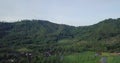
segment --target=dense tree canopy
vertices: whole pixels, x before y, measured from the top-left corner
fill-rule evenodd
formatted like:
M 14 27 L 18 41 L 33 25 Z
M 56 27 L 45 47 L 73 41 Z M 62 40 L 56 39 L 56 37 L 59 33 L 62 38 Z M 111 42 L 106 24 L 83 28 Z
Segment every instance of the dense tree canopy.
M 35 59 L 33 59 L 33 62 L 38 60 L 45 60 L 41 57 L 44 57 L 44 55 L 51 55 L 53 56 L 49 58 L 52 60 L 60 61 L 57 59 L 56 53 L 57 55 L 62 54 L 68 54 L 76 52 L 89 51 L 99 51 L 116 52 L 120 52 L 120 20 L 119 18 L 117 19 L 107 19 L 96 24 L 89 26 L 82 26 L 76 27 L 62 24 L 58 24 L 52 23 L 48 21 L 42 20 L 24 20 L 16 22 L 11 23 L 5 22 L 0 22 L 0 60 L 5 61 L 1 59 L 6 59 L 6 60 L 14 53 L 13 57 L 15 54 L 19 56 L 16 61 L 20 58 L 22 57 L 24 59 L 22 59 L 18 62 L 26 62 L 25 58 L 26 59 L 27 59 L 24 55 L 25 53 L 28 54 L 33 54 Z M 45 52 L 49 52 L 51 54 L 49 54 Z M 55 57 L 56 57 L 56 59 L 52 58 Z M 6 55 L 7 57 L 7 58 L 5 57 Z M 40 61 L 37 62 L 40 63 Z M 21 53 L 23 53 L 24 51 L 24 54 Z M 10 53 L 12 54 L 7 54 Z M 42 62 L 45 63 L 44 61 Z M 21 56 L 22 54 L 23 56 Z M 49 61 L 48 59 L 47 61 Z M 36 55 L 37 54 L 39 55 Z

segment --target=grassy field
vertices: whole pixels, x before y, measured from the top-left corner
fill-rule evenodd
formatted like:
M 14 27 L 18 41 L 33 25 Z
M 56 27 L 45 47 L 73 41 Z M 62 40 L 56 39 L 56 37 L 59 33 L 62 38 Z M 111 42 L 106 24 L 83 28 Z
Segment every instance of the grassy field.
M 111 53 L 101 53 L 103 54 L 99 56 L 95 56 L 95 53 L 93 52 L 85 52 L 81 53 L 77 53 L 69 55 L 64 56 L 64 60 L 63 58 L 62 63 L 100 63 L 100 61 L 102 57 L 106 57 L 107 59 L 107 63 L 120 63 L 120 56 L 116 55 L 112 55 Z
M 116 53 L 103 53 L 102 56 L 106 56 L 107 58 L 107 62 L 110 63 L 120 63 L 120 55 L 119 55 Z

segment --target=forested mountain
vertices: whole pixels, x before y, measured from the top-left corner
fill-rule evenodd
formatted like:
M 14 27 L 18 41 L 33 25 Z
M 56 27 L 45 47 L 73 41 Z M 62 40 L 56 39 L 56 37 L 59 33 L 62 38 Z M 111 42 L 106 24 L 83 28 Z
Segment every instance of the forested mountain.
M 40 20 L 24 20 L 20 22 L 10 23 L 1 22 L 0 25 L 0 33 L 1 41 L 11 44 L 19 44 L 20 46 L 20 43 L 28 44 L 37 43 L 54 42 L 58 42 L 56 41 L 67 38 L 73 38 L 73 33 L 75 32 L 73 32 L 75 27 L 72 26 L 62 25 L 57 24 L 46 21 Z
M 7 22 L 0 22 L 0 53 L 5 55 L 9 52 L 33 52 L 36 54 L 40 55 L 45 52 L 50 50 L 51 51 L 55 53 L 52 55 L 59 53 L 57 52 L 61 53 L 65 52 L 66 53 L 70 52 L 71 53 L 85 51 L 87 50 L 92 51 L 99 51 L 116 52 L 120 52 L 120 18 L 117 19 L 107 19 L 100 22 L 96 24 L 88 26 L 82 26 L 76 27 L 62 24 L 58 24 L 52 23 L 48 21 L 42 20 L 24 20 L 16 22 L 11 23 Z M 5 57 L 1 55 L 0 57 Z

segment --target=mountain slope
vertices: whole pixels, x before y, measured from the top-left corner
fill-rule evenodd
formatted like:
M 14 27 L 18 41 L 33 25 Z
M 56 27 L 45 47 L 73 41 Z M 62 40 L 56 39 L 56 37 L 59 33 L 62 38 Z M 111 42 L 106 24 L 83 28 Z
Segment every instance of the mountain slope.
M 76 27 L 67 25 L 51 23 L 51 22 L 43 20 L 23 20 L 19 22 L 7 23 L 9 22 L 0 22 L 0 63 L 27 63 L 25 62 L 34 63 L 65 63 L 60 61 L 62 60 L 60 59 L 65 59 L 66 56 L 71 59 L 72 58 L 78 58 L 79 61 L 81 55 L 83 55 L 82 60 L 85 59 L 90 60 L 90 58 L 93 58 L 92 61 L 98 57 L 94 57 L 90 54 L 89 58 L 85 56 L 88 55 L 89 55 L 90 52 L 88 52 L 86 55 L 85 51 L 90 51 L 93 53 L 91 54 L 95 54 L 92 52 L 99 52 L 97 53 L 106 52 L 120 52 L 120 19 L 107 19 L 105 20 L 100 22 L 96 24 L 89 26 L 82 26 Z M 77 57 L 70 55 L 74 55 L 75 54 L 79 55 Z M 68 57 L 68 56 L 70 56 L 72 57 Z M 70 61 L 69 59 L 68 61 Z M 83 54 L 84 53 L 84 56 Z M 91 56 L 93 57 L 90 57 Z M 79 58 L 78 57 L 79 56 Z
M 120 19 L 107 19 L 99 23 L 92 25 L 91 26 L 83 27 L 82 29 L 81 27 L 77 27 L 80 28 L 78 29 L 80 31 L 77 34 L 81 34 L 81 31 L 83 34 L 88 39 L 90 38 L 91 39 L 91 38 L 96 38 L 96 40 L 101 40 L 101 39 L 105 39 L 110 37 L 114 37 L 114 36 L 120 35 Z M 80 32 L 80 33 L 79 33 Z
M 71 49 L 73 47 L 77 48 L 79 47 L 83 47 L 83 44 L 86 49 L 87 49 L 86 45 L 87 45 L 92 48 L 93 47 L 93 43 L 96 44 L 99 42 L 101 42 L 107 49 L 107 44 L 108 46 L 111 45 L 113 47 L 112 44 L 117 44 L 119 45 L 120 41 L 118 38 L 120 37 L 120 20 L 119 18 L 117 19 L 107 19 L 99 23 L 89 26 L 83 26 L 77 27 L 71 26 L 60 24 L 51 23 L 51 22 L 43 20 L 23 20 L 19 22 L 9 23 L 4 22 L 0 22 L 0 43 L 6 46 L 11 47 L 11 44 L 14 47 L 20 47 L 26 45 L 29 47 L 28 45 L 40 45 L 41 47 L 44 46 L 46 47 L 45 43 L 46 44 L 52 44 L 52 46 L 58 44 L 60 47 L 64 45 L 66 47 L 64 48 L 68 47 L 67 49 Z M 78 46 L 76 45 L 81 44 Z M 74 46 L 69 46 L 72 45 Z M 60 41 L 60 45 L 59 43 Z M 90 43 L 92 44 L 89 44 Z M 115 49 L 116 47 L 114 48 Z
M 0 30 L 1 34 L 1 40 L 3 40 L 5 42 L 12 43 L 10 44 L 19 43 L 27 43 L 25 44 L 29 43 L 28 44 L 36 42 L 36 43 L 43 42 L 55 41 L 65 38 L 70 38 L 74 35 L 72 35 L 72 31 L 74 28 L 73 26 L 61 25 L 60 25 L 46 21 L 40 20 L 31 20 L 33 21 L 29 20 L 24 20 L 20 22 L 10 23 L 1 23 L 0 25 L 1 29 L 0 27 L 1 31 Z

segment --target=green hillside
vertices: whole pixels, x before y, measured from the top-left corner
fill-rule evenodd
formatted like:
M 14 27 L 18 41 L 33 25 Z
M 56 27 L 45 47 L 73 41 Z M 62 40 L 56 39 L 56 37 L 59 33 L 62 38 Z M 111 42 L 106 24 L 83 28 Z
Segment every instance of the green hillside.
M 116 53 L 120 52 L 120 18 L 116 19 L 107 19 L 100 22 L 96 24 L 88 26 L 78 26 L 80 27 L 71 26 L 63 24 L 58 24 L 43 20 L 23 20 L 16 22 L 11 23 L 7 22 L 0 22 L 0 63 L 10 63 L 11 58 L 14 59 L 14 63 L 34 63 L 32 62 L 41 63 L 48 63 L 50 60 L 51 62 L 52 63 L 56 63 L 57 60 L 57 63 L 61 63 L 59 56 L 63 55 L 64 56 L 69 59 L 70 59 L 71 55 L 75 55 L 82 52 L 89 51 L 93 54 L 93 52 L 105 52 L 112 53 L 116 52 Z M 26 58 L 25 54 L 32 54 L 32 57 L 31 56 L 27 58 Z M 33 58 L 31 61 L 27 61 L 32 58 Z M 100 58 L 98 57 L 95 61 L 96 61 Z M 88 63 L 91 62 L 90 60 Z M 67 60 L 63 60 L 65 61 Z M 80 61 L 82 61 L 81 59 Z M 64 63 L 66 62 L 62 62 Z

